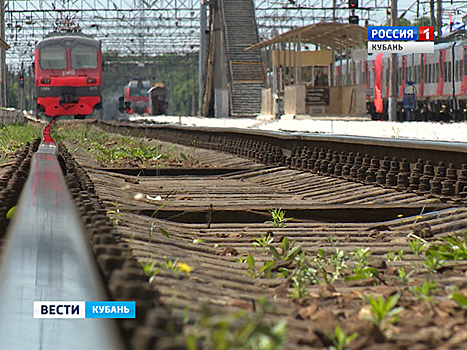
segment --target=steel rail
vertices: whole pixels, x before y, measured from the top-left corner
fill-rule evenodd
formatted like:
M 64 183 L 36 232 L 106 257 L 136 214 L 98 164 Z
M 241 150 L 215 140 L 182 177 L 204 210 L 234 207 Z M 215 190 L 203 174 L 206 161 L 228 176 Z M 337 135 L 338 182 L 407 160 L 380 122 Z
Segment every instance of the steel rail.
M 123 350 L 124 346 L 115 321 L 107 319 L 70 319 L 34 318 L 33 301 L 104 301 L 109 299 L 85 235 L 84 228 L 65 182 L 57 157 L 57 148 L 49 132 L 49 125 L 44 130 L 42 144 L 32 159 L 30 173 L 22 191 L 14 217 L 7 233 L 0 270 L 0 349 L 5 350 L 40 350 L 76 349 Z

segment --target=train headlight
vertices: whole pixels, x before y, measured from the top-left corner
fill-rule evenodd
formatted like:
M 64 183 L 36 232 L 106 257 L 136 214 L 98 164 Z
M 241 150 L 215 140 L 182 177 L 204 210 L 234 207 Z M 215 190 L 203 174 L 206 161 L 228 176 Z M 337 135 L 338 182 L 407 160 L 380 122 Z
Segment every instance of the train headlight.
M 51 83 L 51 79 L 49 78 L 41 78 L 40 81 L 42 84 L 49 84 Z
M 87 78 L 86 83 L 89 84 L 95 84 L 97 81 L 97 79 L 95 78 Z

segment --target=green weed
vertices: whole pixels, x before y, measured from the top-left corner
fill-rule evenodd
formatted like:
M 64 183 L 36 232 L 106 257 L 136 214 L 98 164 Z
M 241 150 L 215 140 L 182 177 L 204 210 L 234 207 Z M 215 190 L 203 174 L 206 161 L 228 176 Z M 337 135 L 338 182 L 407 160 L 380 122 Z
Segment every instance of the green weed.
M 264 273 L 266 277 L 270 278 L 271 276 L 271 271 L 275 263 L 272 261 L 265 262 L 261 268 L 260 267 L 258 271 L 256 271 L 256 263 L 254 257 L 250 254 L 248 254 L 246 259 L 247 265 L 247 272 L 251 277 L 256 278 L 260 277 L 261 274 Z
M 405 270 L 402 266 L 397 270 L 398 274 L 396 277 L 404 284 L 408 284 L 410 282 L 410 278 L 413 273 L 415 272 L 414 270 L 407 272 Z
M 455 301 L 460 307 L 467 310 L 467 299 L 463 294 L 459 293 L 454 293 L 451 295 L 451 299 Z
M 272 217 L 272 221 L 267 221 L 264 223 L 272 223 L 274 227 L 278 228 L 282 228 L 286 227 L 286 222 L 292 219 L 293 218 L 285 218 L 285 211 L 281 209 L 272 209 L 268 211 L 270 213 Z
M 431 245 L 425 254 L 435 257 L 439 260 L 467 260 L 467 236 L 465 233 L 461 236 L 455 235 L 451 235 L 441 240 L 441 244 Z
M 257 247 L 261 248 L 263 252 L 267 252 L 266 251 L 270 244 L 274 241 L 274 238 L 269 232 L 266 237 L 264 234 L 261 234 L 261 238 L 255 238 L 253 245 L 255 249 L 255 251 Z
M 41 128 L 28 123 L 23 124 L 16 124 L 0 125 L 0 164 L 7 162 L 13 155 L 15 151 L 23 147 L 28 142 L 30 142 L 37 138 L 41 137 Z
M 286 237 L 284 237 L 280 245 L 281 250 L 281 254 L 280 255 L 278 251 L 274 246 L 270 246 L 270 252 L 274 259 L 281 261 L 288 260 L 292 260 L 299 254 L 301 250 L 301 246 L 295 246 L 295 240 L 291 240 L 291 241 Z
M 413 254 L 418 257 L 421 253 L 429 248 L 429 244 L 423 243 L 422 242 L 420 239 L 416 238 L 414 239 L 408 239 L 407 242 Z
M 358 333 L 354 333 L 350 335 L 348 335 L 339 327 L 341 326 L 336 326 L 334 332 L 334 334 L 330 333 L 328 333 L 328 337 L 332 340 L 333 344 L 329 348 L 329 350 L 345 350 L 347 345 L 354 339 L 358 337 Z
M 253 315 L 249 315 L 246 311 L 242 310 L 227 315 L 221 314 L 215 314 L 211 311 L 205 308 L 202 310 L 203 314 L 201 318 L 195 325 L 193 330 L 186 335 L 186 342 L 187 350 L 199 350 L 203 349 L 218 350 L 282 350 L 286 342 L 286 321 L 282 320 L 273 326 L 263 321 L 265 310 L 268 305 L 265 301 L 260 300 L 257 310 Z
M 375 299 L 371 296 L 366 298 L 366 302 L 369 304 L 370 310 L 370 316 L 367 316 L 367 319 L 371 321 L 384 333 L 389 327 L 391 325 L 397 322 L 404 307 L 395 307 L 400 297 L 399 293 L 391 296 L 386 300 L 381 296 L 379 296 Z
M 124 215 L 120 212 L 119 207 L 118 209 L 119 203 L 117 202 L 112 202 L 111 204 L 113 205 L 115 209 L 107 211 L 107 214 L 111 214 L 112 216 L 112 221 L 114 226 L 116 226 L 119 224 L 120 220 Z
M 419 287 L 415 286 L 410 289 L 418 298 L 419 299 L 423 301 L 430 301 L 432 300 L 435 293 L 438 289 L 436 288 L 437 284 L 436 281 L 426 279 L 423 284 Z

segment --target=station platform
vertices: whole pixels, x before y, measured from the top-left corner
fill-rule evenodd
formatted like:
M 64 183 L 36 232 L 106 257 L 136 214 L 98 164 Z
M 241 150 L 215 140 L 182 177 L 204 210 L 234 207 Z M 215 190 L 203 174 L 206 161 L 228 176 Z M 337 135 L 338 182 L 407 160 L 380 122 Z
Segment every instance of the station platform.
M 365 116 L 359 117 L 346 117 L 324 116 L 316 117 L 302 116 L 294 117 L 285 115 L 278 119 L 267 116 L 259 116 L 255 118 L 214 118 L 192 117 L 164 116 L 130 117 L 130 121 L 151 121 L 157 123 L 168 123 L 193 126 L 224 127 L 232 127 L 252 129 L 306 133 L 315 133 L 337 135 L 344 135 L 408 139 L 467 142 L 467 122 L 448 123 L 430 122 L 402 122 L 374 121 Z

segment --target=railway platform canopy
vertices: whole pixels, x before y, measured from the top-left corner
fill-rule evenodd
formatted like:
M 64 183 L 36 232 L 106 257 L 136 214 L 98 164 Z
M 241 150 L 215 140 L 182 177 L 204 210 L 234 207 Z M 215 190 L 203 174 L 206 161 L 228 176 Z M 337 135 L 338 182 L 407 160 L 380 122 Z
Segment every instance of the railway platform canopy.
M 320 22 L 313 24 L 296 28 L 270 39 L 251 46 L 245 50 L 263 50 L 266 70 L 266 87 L 262 92 L 261 115 L 362 115 L 366 113 L 365 102 L 365 87 L 362 83 L 363 66 L 362 62 L 366 57 L 367 29 L 355 24 L 328 22 Z M 311 46 L 316 48 L 310 51 Z

